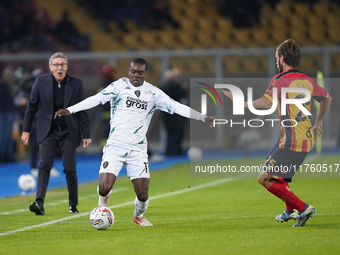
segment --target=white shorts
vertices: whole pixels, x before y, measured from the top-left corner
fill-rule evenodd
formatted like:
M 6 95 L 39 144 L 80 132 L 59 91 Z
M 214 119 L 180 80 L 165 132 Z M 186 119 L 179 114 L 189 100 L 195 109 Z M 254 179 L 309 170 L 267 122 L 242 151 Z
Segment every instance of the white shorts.
M 103 155 L 100 169 L 99 173 L 112 173 L 117 177 L 124 164 L 126 166 L 128 178 L 131 180 L 139 178 L 150 178 L 150 174 L 148 162 L 148 154 L 144 151 L 122 150 L 117 150 L 117 147 L 105 147 L 103 151 Z

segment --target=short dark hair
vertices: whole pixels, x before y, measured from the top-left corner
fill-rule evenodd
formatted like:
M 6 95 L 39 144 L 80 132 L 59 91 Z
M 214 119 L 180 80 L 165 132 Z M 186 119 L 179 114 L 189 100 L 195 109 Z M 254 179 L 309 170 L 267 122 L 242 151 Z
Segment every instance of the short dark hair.
M 287 39 L 278 46 L 277 51 L 279 56 L 283 56 L 286 64 L 294 68 L 299 68 L 300 63 L 301 53 L 300 49 L 297 43 L 292 39 Z
M 132 63 L 137 63 L 141 64 L 145 66 L 145 71 L 149 70 L 148 69 L 148 65 L 146 61 L 147 60 L 145 60 L 142 58 L 136 58 L 132 60 L 130 64 L 130 68 Z

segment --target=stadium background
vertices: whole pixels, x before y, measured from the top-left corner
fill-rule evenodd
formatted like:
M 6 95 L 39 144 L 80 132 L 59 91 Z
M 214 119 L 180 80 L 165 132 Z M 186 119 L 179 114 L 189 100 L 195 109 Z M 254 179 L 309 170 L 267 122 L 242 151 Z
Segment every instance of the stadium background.
M 166 70 L 176 67 L 180 69 L 184 80 L 189 87 L 190 78 L 259 78 L 271 78 L 277 71 L 275 65 L 275 48 L 287 38 L 294 38 L 302 49 L 302 58 L 301 71 L 314 78 L 318 71 L 322 71 L 325 78 L 325 86 L 331 95 L 338 95 L 340 91 L 336 78 L 340 75 L 340 7 L 337 1 L 278 1 L 272 0 L 252 1 L 191 0 L 146 1 L 130 1 L 52 0 L 48 1 L 38 0 L 18 0 L 1 2 L 1 11 L 8 20 L 2 19 L 2 35 L 8 35 L 8 22 L 21 20 L 17 16 L 22 16 L 21 25 L 28 25 L 29 31 L 23 37 L 6 36 L 1 43 L 0 68 L 10 66 L 16 69 L 24 66 L 31 70 L 39 68 L 44 72 L 48 72 L 48 58 L 56 51 L 63 51 L 69 59 L 69 68 L 68 73 L 83 80 L 85 88 L 85 96 L 89 96 L 97 92 L 104 84 L 101 68 L 107 65 L 113 67 L 116 79 L 127 75 L 129 62 L 135 57 L 143 57 L 150 63 L 147 81 L 157 86 L 164 80 Z M 201 148 L 247 149 L 240 142 L 240 136 L 248 134 L 249 128 L 239 128 L 216 132 L 212 137 L 203 137 L 199 135 L 201 131 L 199 125 L 195 128 L 197 135 L 193 138 Z M 85 150 L 79 149 L 80 153 L 100 153 L 105 136 L 107 120 L 100 109 L 93 109 L 89 111 L 94 144 Z M 64 11 L 68 11 L 71 20 L 79 31 L 80 37 L 89 39 L 89 44 L 84 46 L 79 42 L 65 42 L 60 39 L 54 30 Z M 324 145 L 330 147 L 338 146 L 340 119 L 337 110 L 340 106 L 338 101 L 334 99 L 325 126 Z M 159 113 L 156 113 L 149 129 L 148 138 L 151 150 L 163 152 L 165 144 L 165 132 Z M 262 96 L 267 84 L 256 84 L 255 97 Z M 279 132 L 271 135 L 261 147 L 268 148 L 279 135 Z M 268 137 L 268 129 L 255 129 L 261 139 Z M 187 125 L 184 146 L 187 149 L 190 145 L 189 125 Z M 18 158 L 23 159 L 24 151 L 20 141 L 17 142 Z M 189 102 L 194 109 L 200 110 L 199 102 Z M 231 103 L 224 99 L 225 106 L 231 108 Z M 32 16 L 27 24 L 23 17 Z M 119 20 L 113 16 L 120 12 Z M 207 113 L 216 116 L 216 111 Z M 251 114 L 244 117 L 250 118 Z
M 160 2 L 169 6 L 170 15 L 180 24 L 178 29 L 175 23 L 163 24 L 161 29 L 156 29 L 154 23 L 146 23 L 154 29 L 135 25 L 136 18 L 127 14 L 136 13 L 135 7 L 149 9 L 150 0 L 48 0 L 0 0 L 0 71 L 9 66 L 20 71 L 30 69 L 29 74 L 38 67 L 48 73 L 48 59 L 53 52 L 64 51 L 69 59 L 69 74 L 81 78 L 84 83 L 87 97 L 97 92 L 106 78 L 101 71 L 103 66 L 114 66 L 116 78 L 127 75 L 128 61 L 137 56 L 145 57 L 151 65 L 147 80 L 159 87 L 168 68 L 177 67 L 182 71 L 185 82 L 189 85 L 192 78 L 226 78 L 252 82 L 255 97 L 260 96 L 268 85 L 258 81 L 269 80 L 276 72 L 274 53 L 278 44 L 290 36 L 302 46 L 302 71 L 314 78 L 320 69 L 326 78 L 323 82 L 334 99 L 325 123 L 323 156 L 317 157 L 313 151 L 304 163 L 326 164 L 332 165 L 339 164 L 339 101 L 336 97 L 339 93 L 338 79 L 340 71 L 340 47 L 339 4 L 335 1 L 219 0 L 165 0 Z M 150 162 L 150 170 L 164 170 L 153 172 L 150 193 L 151 201 L 147 216 L 153 224 L 154 228 L 141 228 L 131 221 L 134 193 L 128 178 L 122 178 L 116 183 L 110 203 L 115 216 L 115 224 L 110 230 L 98 232 L 90 226 L 88 216 L 97 203 L 96 189 L 101 150 L 101 141 L 106 131 L 101 108 L 89 110 L 94 142 L 87 150 L 78 149 L 77 166 L 79 185 L 79 214 L 69 216 L 68 210 L 68 194 L 64 175 L 50 179 L 46 215 L 38 218 L 28 210 L 28 204 L 34 200 L 34 192 L 21 196 L 17 181 L 19 176 L 30 172 L 29 160 L 24 160 L 25 149 L 21 144 L 19 131 L 14 129 L 13 136 L 17 141 L 17 161 L 0 165 L 0 222 L 0 254 L 34 254 L 38 252 L 52 254 L 94 254 L 111 252 L 122 254 L 136 254 L 142 251 L 152 254 L 272 254 L 339 254 L 339 204 L 339 178 L 296 178 L 291 186 L 297 194 L 317 207 L 317 215 L 303 228 L 293 228 L 291 223 L 278 224 L 274 220 L 275 214 L 282 212 L 283 203 L 260 187 L 255 178 L 237 179 L 230 178 L 218 179 L 190 178 L 187 156 L 169 158 L 159 163 Z M 214 147 L 218 146 L 225 163 L 237 166 L 260 164 L 277 134 L 268 133 L 267 128 L 256 129 L 257 135 L 252 134 L 248 128 L 230 128 L 226 131 L 200 133 L 205 124 L 195 122 L 192 134 L 205 153 L 216 156 Z M 62 42 L 53 31 L 64 10 L 68 10 L 80 33 L 75 40 L 68 43 Z M 151 150 L 163 152 L 164 148 L 164 129 L 158 112 L 152 121 L 148 135 Z M 131 32 L 122 32 L 116 22 L 103 20 L 105 8 L 98 14 L 93 14 L 103 3 L 106 8 L 105 15 L 120 12 L 127 16 L 126 29 Z M 268 144 L 245 147 L 240 143 L 241 137 L 254 137 L 258 135 Z M 231 102 L 222 98 L 224 108 L 231 112 Z M 184 147 L 189 148 L 189 125 L 187 127 Z M 58 158 L 55 163 L 57 170 L 62 171 L 62 162 Z M 208 97 L 208 114 L 215 107 Z M 199 102 L 190 102 L 193 108 L 200 110 Z M 254 118 L 248 114 L 245 118 Z M 193 92 L 200 91 L 194 87 Z

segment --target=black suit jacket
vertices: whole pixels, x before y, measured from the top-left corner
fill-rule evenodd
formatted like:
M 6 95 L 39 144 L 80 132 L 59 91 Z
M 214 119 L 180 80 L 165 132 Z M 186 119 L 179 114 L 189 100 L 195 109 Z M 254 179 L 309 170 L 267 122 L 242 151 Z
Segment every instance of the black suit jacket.
M 38 77 L 33 86 L 26 109 L 23 126 L 23 132 L 31 132 L 31 127 L 36 112 L 37 114 L 37 140 L 39 144 L 44 140 L 50 131 L 53 118 L 54 118 L 54 99 L 53 78 L 52 74 L 46 74 Z M 84 139 L 90 138 L 90 131 L 88 115 L 85 111 L 81 111 L 64 117 L 66 122 L 72 144 L 77 147 L 80 145 L 82 135 Z M 66 75 L 66 80 L 64 100 L 64 108 L 71 106 L 83 100 L 83 88 L 82 81 L 76 78 Z

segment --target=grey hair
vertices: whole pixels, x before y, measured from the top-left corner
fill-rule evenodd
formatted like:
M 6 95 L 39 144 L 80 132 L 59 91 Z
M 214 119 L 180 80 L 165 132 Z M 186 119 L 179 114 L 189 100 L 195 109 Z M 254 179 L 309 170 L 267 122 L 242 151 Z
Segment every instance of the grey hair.
M 66 56 L 61 52 L 57 52 L 55 53 L 50 57 L 49 61 L 49 65 L 52 65 L 52 61 L 57 58 L 64 58 L 67 64 L 68 62 L 68 60 Z

